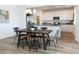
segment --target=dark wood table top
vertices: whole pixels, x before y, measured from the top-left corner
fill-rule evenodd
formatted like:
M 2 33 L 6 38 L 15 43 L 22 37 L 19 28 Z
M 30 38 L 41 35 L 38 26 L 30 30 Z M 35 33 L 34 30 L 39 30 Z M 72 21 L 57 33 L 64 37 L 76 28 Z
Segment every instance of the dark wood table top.
M 35 33 L 45 34 L 49 34 L 49 33 L 53 31 L 51 30 L 40 30 L 42 29 L 38 30 L 35 30 L 31 31 L 33 30 L 23 29 L 19 29 L 18 32 L 24 32 Z

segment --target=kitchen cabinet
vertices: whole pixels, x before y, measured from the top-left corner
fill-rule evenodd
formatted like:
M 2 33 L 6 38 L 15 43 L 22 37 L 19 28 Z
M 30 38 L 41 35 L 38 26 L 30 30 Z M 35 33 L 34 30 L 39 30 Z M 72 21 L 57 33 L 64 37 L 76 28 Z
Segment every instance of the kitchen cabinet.
M 61 25 L 60 27 L 62 32 L 73 32 L 73 25 Z

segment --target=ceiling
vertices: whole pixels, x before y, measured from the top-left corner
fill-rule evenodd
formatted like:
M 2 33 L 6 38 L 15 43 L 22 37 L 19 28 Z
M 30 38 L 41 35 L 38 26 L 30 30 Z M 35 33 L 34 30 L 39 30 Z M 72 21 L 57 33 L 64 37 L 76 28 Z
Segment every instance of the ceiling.
M 30 9 L 40 9 L 44 11 L 49 11 L 53 10 L 62 9 L 74 8 L 74 5 L 43 5 L 45 6 L 35 7 Z

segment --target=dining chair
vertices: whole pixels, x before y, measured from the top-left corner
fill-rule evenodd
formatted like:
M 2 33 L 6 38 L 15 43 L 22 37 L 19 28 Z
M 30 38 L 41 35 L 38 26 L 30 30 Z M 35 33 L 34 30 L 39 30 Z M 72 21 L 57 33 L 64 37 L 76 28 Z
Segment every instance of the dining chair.
M 54 44 L 54 46 L 56 49 L 58 45 L 59 33 L 60 30 L 59 29 L 52 31 L 49 35 L 49 37 L 46 43 L 46 46 L 51 40 Z
M 41 27 L 42 30 L 46 30 L 48 28 L 46 27 Z
M 31 33 L 29 34 L 30 38 L 29 36 L 30 40 L 29 45 L 29 52 L 30 50 L 31 49 L 35 49 L 37 52 L 39 47 L 40 48 L 41 48 L 40 39 L 42 36 L 36 33 Z M 37 27 L 35 27 L 35 30 L 37 30 Z
M 13 28 L 15 33 L 14 42 L 15 43 L 16 38 L 18 42 L 18 37 L 20 36 L 19 40 L 20 39 L 18 43 L 19 43 L 18 46 L 22 46 L 24 49 L 24 40 L 26 39 L 26 35 L 28 34 L 21 32 L 19 35 L 18 29 L 19 31 L 19 27 L 15 27 Z M 17 43 L 17 42 L 16 41 L 16 43 Z
M 21 34 L 20 32 L 18 36 L 19 38 L 17 45 L 17 49 L 19 45 L 20 46 L 24 49 L 25 45 L 26 47 L 27 41 L 27 34 L 21 32 Z
M 15 40 L 18 36 L 18 32 L 17 32 L 19 29 L 19 27 L 14 27 L 13 29 L 15 34 L 14 41 L 15 43 Z
M 29 36 L 31 36 L 31 37 L 29 45 L 29 52 L 31 48 L 32 49 L 35 49 L 37 51 L 39 50 L 37 49 L 41 47 L 40 42 L 40 36 L 38 36 L 34 34 Z

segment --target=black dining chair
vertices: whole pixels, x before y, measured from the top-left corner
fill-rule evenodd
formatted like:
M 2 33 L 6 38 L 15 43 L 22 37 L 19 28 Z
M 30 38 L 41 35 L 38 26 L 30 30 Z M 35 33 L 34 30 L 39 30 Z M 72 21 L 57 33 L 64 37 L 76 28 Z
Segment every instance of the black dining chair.
M 38 36 L 34 34 L 30 35 L 31 39 L 30 38 L 29 49 L 30 52 L 30 49 L 35 49 L 37 52 L 39 47 L 40 49 L 41 47 L 40 40 L 40 36 Z
M 29 33 L 30 42 L 29 43 L 29 52 L 31 48 L 32 49 L 36 49 L 34 50 L 38 51 L 38 48 L 41 48 L 40 41 L 40 37 L 43 37 L 36 33 Z M 34 30 L 37 30 L 37 27 L 34 27 Z M 32 31 L 33 31 L 33 30 L 32 29 Z
M 20 35 L 19 42 L 16 43 L 18 43 L 18 46 L 22 46 L 24 49 L 24 42 L 26 39 L 26 37 L 27 33 L 23 33 L 22 31 L 19 35 L 18 29 L 19 31 L 19 27 L 15 27 L 13 28 L 15 33 L 14 42 L 15 43 L 16 38 L 17 40 L 18 41 L 18 38 Z
M 41 27 L 42 30 L 46 30 L 48 28 L 46 27 Z
M 14 27 L 13 29 L 15 34 L 14 41 L 15 43 L 15 40 L 18 36 L 18 32 L 17 32 L 19 29 L 19 27 Z
M 21 34 L 20 32 L 18 36 L 19 40 L 18 38 L 17 49 L 19 45 L 20 46 L 24 49 L 25 45 L 26 47 L 27 41 L 27 34 L 24 33 L 24 35 L 21 31 Z

